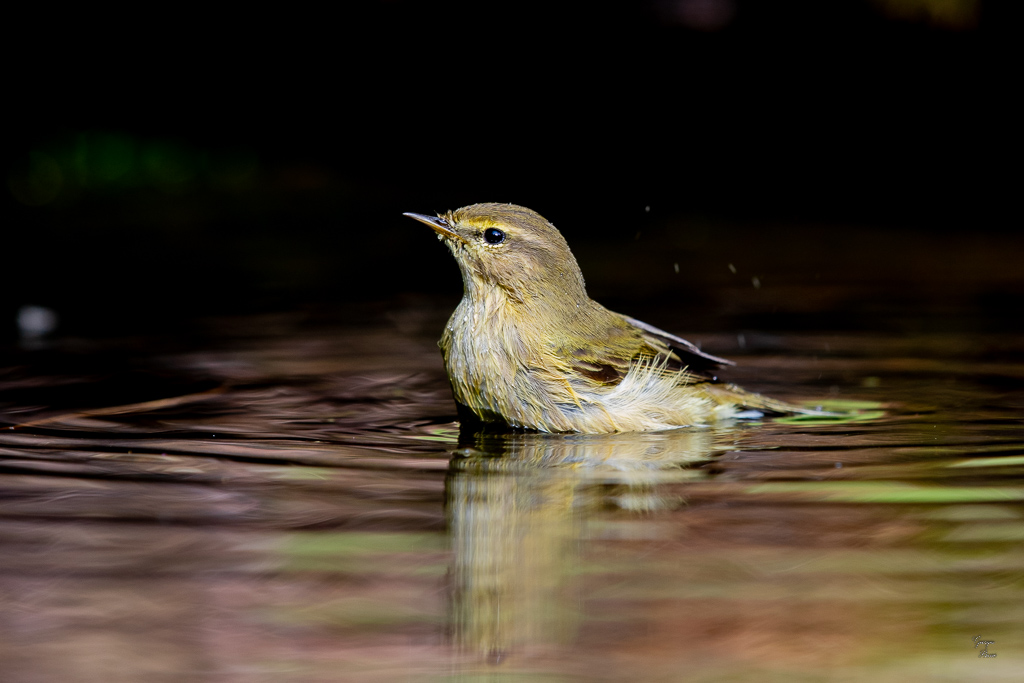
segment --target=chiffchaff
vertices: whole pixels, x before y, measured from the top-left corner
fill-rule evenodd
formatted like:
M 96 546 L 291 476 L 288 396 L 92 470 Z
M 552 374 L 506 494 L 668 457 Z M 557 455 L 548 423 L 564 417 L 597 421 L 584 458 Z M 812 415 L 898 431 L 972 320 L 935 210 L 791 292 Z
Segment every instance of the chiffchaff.
M 435 217 L 411 213 L 403 214 L 431 226 L 453 254 L 462 272 L 464 293 L 439 342 L 461 417 L 548 432 L 602 433 L 655 430 L 702 424 L 752 409 L 779 412 L 811 412 L 719 382 L 713 370 L 733 362 L 705 353 L 689 342 L 640 321 L 610 311 L 588 297 L 580 269 L 564 238 L 552 224 L 532 210 L 511 204 L 486 203 L 469 206 Z

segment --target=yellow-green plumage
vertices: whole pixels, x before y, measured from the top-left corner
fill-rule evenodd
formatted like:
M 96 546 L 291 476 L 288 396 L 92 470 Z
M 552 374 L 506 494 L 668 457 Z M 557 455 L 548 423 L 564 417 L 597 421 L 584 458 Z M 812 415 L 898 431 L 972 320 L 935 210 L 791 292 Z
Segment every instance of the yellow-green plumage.
M 731 362 L 703 353 L 687 341 L 610 310 L 588 298 L 578 264 L 558 230 L 536 212 L 511 204 L 474 204 L 438 217 L 406 214 L 431 226 L 451 250 L 462 272 L 465 295 L 446 326 L 440 345 L 456 401 L 484 422 L 498 422 L 539 431 L 597 433 L 653 430 L 703 424 L 747 408 L 791 412 L 799 409 L 715 380 L 713 369 Z

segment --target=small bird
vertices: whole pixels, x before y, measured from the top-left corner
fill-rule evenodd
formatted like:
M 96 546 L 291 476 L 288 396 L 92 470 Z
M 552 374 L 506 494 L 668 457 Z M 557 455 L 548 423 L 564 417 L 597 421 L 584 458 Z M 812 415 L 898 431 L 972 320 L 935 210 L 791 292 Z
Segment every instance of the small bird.
M 403 214 L 430 226 L 451 251 L 461 269 L 465 294 L 448 322 L 439 344 L 461 418 L 553 433 L 573 432 L 590 434 L 658 430 L 700 425 L 752 411 L 813 413 L 718 381 L 715 370 L 733 362 L 703 352 L 690 342 L 635 319 L 607 309 L 587 296 L 582 273 L 563 236 L 551 223 L 532 210 L 511 204 L 481 203 L 436 216 Z

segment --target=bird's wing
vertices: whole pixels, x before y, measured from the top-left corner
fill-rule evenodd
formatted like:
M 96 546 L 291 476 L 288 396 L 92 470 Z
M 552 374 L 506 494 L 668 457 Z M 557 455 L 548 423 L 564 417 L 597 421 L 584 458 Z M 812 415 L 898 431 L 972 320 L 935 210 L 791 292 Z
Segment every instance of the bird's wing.
M 668 347 L 681 365 L 688 368 L 689 372 L 705 376 L 710 379 L 714 379 L 714 371 L 723 365 L 736 365 L 732 361 L 706 353 L 690 342 L 686 340 L 643 322 L 624 315 L 618 314 L 630 325 L 638 329 L 647 343 L 656 347 Z
M 553 349 L 553 355 L 560 367 L 560 372 L 567 377 L 579 376 L 598 385 L 611 386 L 619 384 L 626 375 L 635 358 L 644 354 L 645 345 L 641 337 L 627 326 L 613 320 L 613 325 L 601 330 L 600 334 L 584 337 L 573 337 L 571 341 L 566 340 L 558 347 Z M 651 349 L 645 354 L 652 357 L 657 356 L 657 350 Z
M 691 343 L 640 321 L 618 314 L 608 316 L 608 325 L 584 344 L 567 344 L 554 350 L 555 357 L 560 359 L 564 372 L 571 376 L 577 373 L 598 384 L 608 386 L 617 385 L 626 375 L 633 364 L 639 361 L 651 361 L 661 366 L 661 371 L 667 375 L 685 371 L 686 383 L 717 380 L 714 370 L 725 363 L 732 366 L 732 362 L 703 352 Z
M 796 413 L 817 414 L 821 413 L 747 391 L 735 385 L 719 382 L 716 370 L 723 365 L 735 365 L 732 361 L 703 352 L 692 343 L 635 319 L 619 314 L 613 314 L 603 320 L 606 324 L 586 342 L 566 343 L 554 350 L 556 372 L 563 378 L 579 378 L 591 385 L 615 386 L 621 382 L 635 363 L 650 363 L 656 366 L 656 372 L 665 376 L 675 376 L 679 385 L 700 386 L 709 398 L 719 405 L 776 413 Z
M 825 414 L 818 410 L 805 408 L 751 392 L 731 383 L 719 383 L 715 371 L 722 365 L 736 365 L 732 361 L 705 353 L 688 341 L 625 315 L 621 316 L 631 325 L 641 330 L 646 341 L 651 344 L 662 344 L 667 345 L 687 370 L 688 383 L 696 383 L 704 380 L 703 387 L 709 396 L 720 405 L 731 405 L 736 407 L 781 414 L 790 413 L 817 415 Z

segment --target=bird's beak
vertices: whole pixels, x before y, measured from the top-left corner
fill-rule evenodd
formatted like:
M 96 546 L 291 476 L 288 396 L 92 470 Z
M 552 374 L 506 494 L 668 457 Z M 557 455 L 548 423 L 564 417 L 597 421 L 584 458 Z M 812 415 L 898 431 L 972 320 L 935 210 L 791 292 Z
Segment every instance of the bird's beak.
M 403 213 L 403 215 L 428 225 L 440 235 L 445 237 L 464 241 L 462 237 L 455 232 L 448 223 L 443 218 L 414 213 Z

